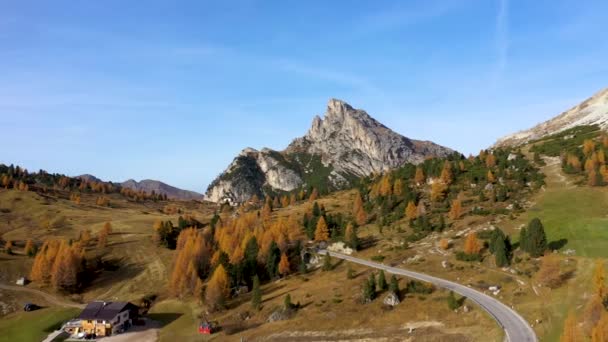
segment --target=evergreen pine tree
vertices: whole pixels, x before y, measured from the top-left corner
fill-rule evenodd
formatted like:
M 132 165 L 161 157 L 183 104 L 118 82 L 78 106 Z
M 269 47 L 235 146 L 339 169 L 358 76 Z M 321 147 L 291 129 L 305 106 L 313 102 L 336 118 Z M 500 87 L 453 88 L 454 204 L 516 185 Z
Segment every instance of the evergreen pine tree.
M 252 295 L 251 304 L 253 309 L 257 311 L 261 308 L 262 295 L 261 293 L 259 277 L 258 278 L 257 273 L 253 278 L 253 284 Z
M 491 254 L 494 254 L 496 250 L 496 244 L 498 240 L 503 240 L 503 244 L 506 237 L 504 233 L 499 229 L 497 228 L 492 231 L 490 238 L 489 245 L 489 250 Z
M 284 302 L 284 306 L 285 310 L 289 310 L 289 309 L 293 308 L 293 305 L 291 301 L 291 297 L 289 293 L 285 296 Z
M 376 298 L 375 297 L 376 289 L 376 285 L 375 274 L 372 272 L 370 275 L 368 282 L 369 282 L 370 288 L 373 294 L 372 299 Z
M 281 253 L 279 248 L 275 241 L 272 241 L 271 245 L 270 245 L 266 260 L 266 270 L 268 274 L 271 279 L 276 277 L 278 269 L 278 264 L 280 260 Z
M 322 269 L 324 271 L 331 271 L 333 268 L 331 257 L 329 254 L 330 253 L 326 253 L 324 257 L 324 259 Z
M 400 291 L 397 277 L 394 275 L 392 275 L 390 281 L 389 287 L 389 291 L 394 293 L 398 295 Z
M 538 218 L 533 218 L 530 222 L 528 226 L 527 233 L 527 243 L 528 251 L 532 257 L 538 257 L 542 256 L 547 249 L 547 240 L 544 228 L 541 222 Z
M 440 215 L 439 220 L 438 230 L 441 231 L 443 231 L 446 227 L 445 219 L 443 215 Z
M 385 278 L 385 274 L 383 270 L 381 270 L 379 274 L 378 281 L 378 289 L 381 291 L 383 291 L 387 289 L 388 285 Z
M 519 240 L 519 247 L 522 251 L 527 252 L 529 252 L 528 243 L 528 234 L 527 229 L 526 227 L 522 227 L 520 231 Z
M 508 266 L 509 262 L 509 260 L 507 248 L 505 243 L 505 239 L 501 238 L 499 238 L 495 241 L 494 246 L 495 262 L 498 267 L 504 267 Z

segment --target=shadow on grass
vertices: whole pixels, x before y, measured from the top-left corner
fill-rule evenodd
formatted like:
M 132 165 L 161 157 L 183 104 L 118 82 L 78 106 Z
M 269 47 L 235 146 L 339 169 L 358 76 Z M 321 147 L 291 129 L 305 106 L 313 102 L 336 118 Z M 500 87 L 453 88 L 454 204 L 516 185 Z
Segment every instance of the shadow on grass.
M 183 314 L 179 313 L 150 313 L 146 315 L 146 317 L 161 324 L 161 327 L 164 327 L 170 324 L 180 318 Z
M 566 246 L 568 242 L 568 239 L 562 238 L 562 239 L 550 242 L 548 245 L 549 250 L 559 250 Z
M 250 329 L 254 329 L 262 325 L 262 323 L 256 323 L 250 324 L 242 323 L 238 322 L 240 323 L 229 323 L 218 329 L 217 332 L 222 331 L 227 335 L 229 336 L 241 333 L 245 331 Z

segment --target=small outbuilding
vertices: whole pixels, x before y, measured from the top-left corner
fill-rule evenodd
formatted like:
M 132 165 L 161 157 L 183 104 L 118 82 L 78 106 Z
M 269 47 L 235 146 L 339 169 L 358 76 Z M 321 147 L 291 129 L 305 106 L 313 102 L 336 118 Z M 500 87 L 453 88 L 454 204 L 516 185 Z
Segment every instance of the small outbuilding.
M 27 279 L 24 277 L 19 278 L 16 282 L 16 285 L 20 286 L 24 286 L 27 285 Z

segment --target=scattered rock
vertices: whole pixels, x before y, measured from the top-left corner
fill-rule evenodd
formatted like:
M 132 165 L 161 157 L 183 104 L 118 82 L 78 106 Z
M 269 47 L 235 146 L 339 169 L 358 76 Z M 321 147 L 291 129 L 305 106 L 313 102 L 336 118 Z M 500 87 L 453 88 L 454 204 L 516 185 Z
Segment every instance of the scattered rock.
M 445 259 L 441 264 L 444 269 L 446 269 L 452 265 L 447 261 Z
M 346 246 L 344 242 L 337 242 L 332 244 L 327 247 L 327 250 L 343 254 L 350 255 L 354 252 L 353 251 L 352 249 Z
M 384 304 L 391 307 L 394 307 L 400 304 L 400 301 L 398 295 L 393 292 L 389 292 L 385 297 L 383 301 Z
M 464 313 L 468 313 L 470 312 L 470 308 L 466 305 L 463 306 L 463 311 Z
M 293 309 L 289 309 L 281 308 L 276 310 L 268 317 L 267 321 L 270 322 L 282 321 L 290 319 L 294 314 L 295 313 Z

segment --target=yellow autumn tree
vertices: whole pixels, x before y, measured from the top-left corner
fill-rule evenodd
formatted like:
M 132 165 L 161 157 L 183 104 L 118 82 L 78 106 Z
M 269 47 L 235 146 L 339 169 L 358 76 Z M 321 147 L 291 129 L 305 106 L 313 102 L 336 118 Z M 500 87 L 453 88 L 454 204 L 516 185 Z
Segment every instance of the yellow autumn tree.
M 583 144 L 583 153 L 586 155 L 590 155 L 595 149 L 595 143 L 594 141 L 590 139 L 586 139 Z
M 401 196 L 403 193 L 403 184 L 402 180 L 398 178 L 399 179 L 396 179 L 393 185 L 393 194 L 396 196 Z
M 570 312 L 564 324 L 564 329 L 559 342 L 584 342 L 583 338 L 578 326 L 576 316 L 574 312 Z
M 298 202 L 297 201 L 295 193 L 292 193 L 290 196 L 289 204 L 292 205 L 294 205 Z
M 445 198 L 448 188 L 446 184 L 440 181 L 436 181 L 432 184 L 431 189 L 431 200 L 436 202 L 440 202 L 441 201 Z
M 591 341 L 594 342 L 608 342 L 608 313 L 604 312 L 603 311 L 600 319 L 595 326 L 592 331 L 591 336 Z
M 24 250 L 24 253 L 28 256 L 34 256 L 36 253 L 36 247 L 31 239 L 28 239 L 26 242 Z
M 605 266 L 603 260 L 598 258 L 595 263 L 595 269 L 594 273 L 593 282 L 595 294 L 601 298 L 605 297 L 607 293 L 605 283 Z
M 112 224 L 110 222 L 106 222 L 103 227 L 103 229 L 108 235 L 112 233 L 113 229 Z
M 381 196 L 390 196 L 392 192 L 392 190 L 390 174 L 386 174 L 381 178 L 380 183 L 379 192 Z
M 325 241 L 329 240 L 329 233 L 327 224 L 324 217 L 322 215 L 317 222 L 314 238 L 315 236 L 315 241 Z
M 453 179 L 452 171 L 452 167 L 450 162 L 446 160 L 443 167 L 440 178 L 443 183 L 448 185 L 452 183 Z
M 425 183 L 426 179 L 426 177 L 422 168 L 421 167 L 417 167 L 416 169 L 415 178 L 415 182 L 420 185 Z
M 103 229 L 98 233 L 97 242 L 97 247 L 100 248 L 105 248 L 107 244 L 108 234 L 106 230 L 104 229 Z
M 224 267 L 220 263 L 214 271 L 207 285 L 205 293 L 205 302 L 211 311 L 219 310 L 225 308 L 225 303 L 228 298 L 230 292 L 229 287 L 229 279 L 226 271 Z
M 284 276 L 290 273 L 290 264 L 287 256 L 286 253 L 282 253 L 278 267 L 278 273 Z
M 482 248 L 482 246 L 477 237 L 476 233 L 472 232 L 467 235 L 464 246 L 464 253 L 470 255 L 472 255 L 479 254 Z
M 285 194 L 283 197 L 282 195 L 281 202 L 281 206 L 284 208 L 289 206 L 290 205 L 290 201 L 288 197 Z
M 406 218 L 411 221 L 417 219 L 418 215 L 418 209 L 414 202 L 415 201 L 409 201 L 405 211 Z
M 309 201 L 312 202 L 313 202 L 318 199 L 319 195 L 317 188 L 313 188 L 312 192 L 309 198 Z
M 485 161 L 488 168 L 493 168 L 495 165 L 496 167 L 496 159 L 495 155 L 491 153 L 492 154 L 488 154 Z
M 492 171 L 488 170 L 487 175 L 487 181 L 490 183 L 494 183 L 496 180 L 494 174 L 493 175 Z
M 450 219 L 455 220 L 461 219 L 460 218 L 462 214 L 462 204 L 460 200 L 456 199 L 452 201 L 449 213 L 448 215 Z

